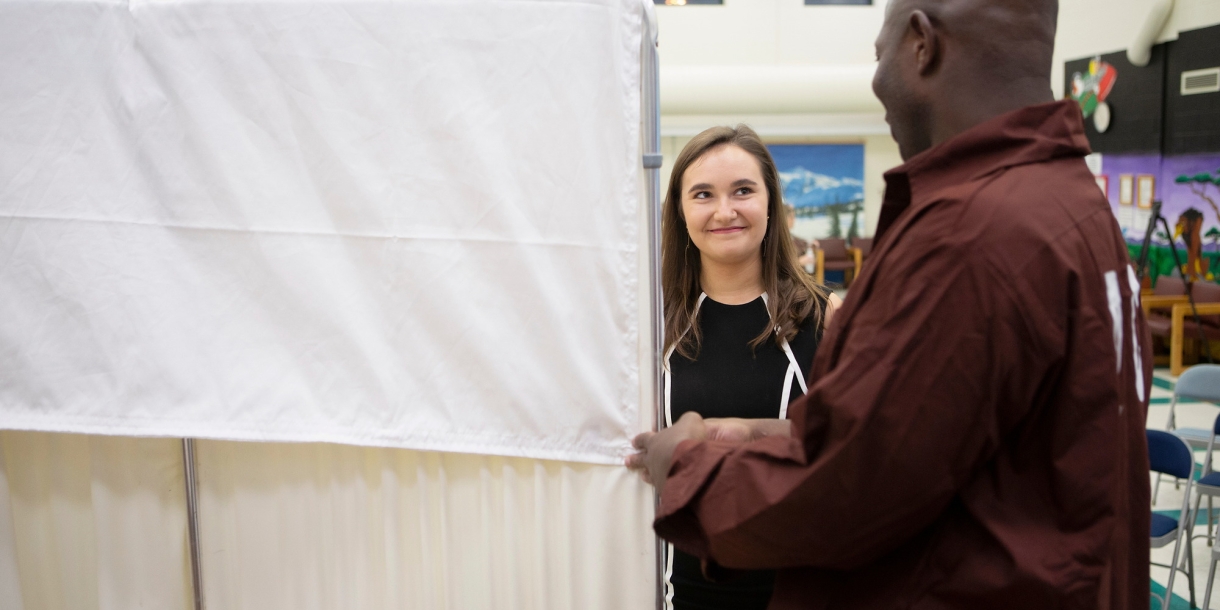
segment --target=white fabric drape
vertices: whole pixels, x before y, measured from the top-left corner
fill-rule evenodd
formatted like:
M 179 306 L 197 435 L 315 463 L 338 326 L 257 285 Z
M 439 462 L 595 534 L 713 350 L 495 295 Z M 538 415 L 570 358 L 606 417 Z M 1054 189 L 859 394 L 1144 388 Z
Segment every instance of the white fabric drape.
M 488 456 L 461 455 L 324 444 L 289 444 L 200 441 L 197 445 L 205 602 L 209 608 L 230 610 L 397 609 L 610 610 L 653 607 L 652 495 L 635 477 L 619 467 Z M 0 431 L 0 607 L 10 610 L 105 610 L 192 607 L 180 444 L 177 440 Z
M 640 0 L 394 0 L 311 2 L 49 0 L 0 4 L 0 311 L 0 428 L 106 434 L 347 443 L 617 464 L 639 419 L 638 251 Z

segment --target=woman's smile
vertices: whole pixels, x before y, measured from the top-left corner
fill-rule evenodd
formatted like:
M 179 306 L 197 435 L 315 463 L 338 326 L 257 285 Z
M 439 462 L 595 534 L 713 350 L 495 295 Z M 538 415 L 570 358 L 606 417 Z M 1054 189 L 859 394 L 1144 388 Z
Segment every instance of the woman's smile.
M 760 161 L 739 146 L 726 144 L 709 150 L 687 167 L 682 177 L 682 209 L 691 243 L 698 249 L 705 264 L 711 262 L 724 265 L 759 264 L 762 256 L 761 247 L 768 225 L 769 196 L 763 179 Z

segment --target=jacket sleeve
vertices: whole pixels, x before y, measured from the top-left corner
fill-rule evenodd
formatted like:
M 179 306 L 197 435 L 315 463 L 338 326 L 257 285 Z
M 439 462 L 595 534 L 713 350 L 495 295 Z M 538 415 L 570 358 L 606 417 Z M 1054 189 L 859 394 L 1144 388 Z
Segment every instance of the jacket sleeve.
M 743 446 L 687 441 L 678 447 L 659 506 L 655 530 L 679 548 L 729 568 L 753 569 L 801 566 L 850 569 L 875 559 L 920 531 L 940 515 L 964 481 L 971 477 L 1030 405 L 1051 360 L 1023 323 L 1010 282 L 984 265 L 963 265 L 959 248 L 928 248 L 887 274 L 879 268 L 869 295 L 835 320 L 823 341 L 813 375 L 819 375 L 809 394 L 792 406 L 794 438 L 769 437 Z

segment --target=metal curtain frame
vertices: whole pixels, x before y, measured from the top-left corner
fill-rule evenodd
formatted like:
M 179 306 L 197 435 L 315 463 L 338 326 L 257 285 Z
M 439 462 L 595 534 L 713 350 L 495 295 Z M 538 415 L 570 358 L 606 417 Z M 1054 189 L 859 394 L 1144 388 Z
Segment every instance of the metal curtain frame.
M 645 174 L 648 217 L 651 338 L 652 401 L 655 418 L 655 431 L 664 428 L 664 408 L 662 403 L 663 373 L 663 295 L 661 283 L 661 199 L 660 170 L 663 160 L 660 147 L 660 108 L 658 38 L 656 16 L 653 0 L 641 0 L 642 12 L 641 47 L 642 162 Z M 657 536 L 655 540 L 656 585 L 655 590 L 655 606 L 657 610 L 664 610 L 664 575 L 666 543 Z M 659 506 L 659 497 L 654 492 L 654 506 Z
M 189 549 L 191 558 L 192 583 L 194 591 L 194 610 L 204 610 L 199 531 L 197 493 L 196 465 L 194 439 L 190 438 L 183 438 L 182 442 L 185 488 L 187 506 Z

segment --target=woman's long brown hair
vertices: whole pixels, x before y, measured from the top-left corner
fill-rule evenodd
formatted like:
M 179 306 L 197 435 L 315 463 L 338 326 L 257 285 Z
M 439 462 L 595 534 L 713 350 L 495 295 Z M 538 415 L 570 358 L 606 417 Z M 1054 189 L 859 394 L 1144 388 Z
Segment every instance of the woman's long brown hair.
M 675 345 L 678 353 L 693 360 L 697 357 L 701 343 L 701 331 L 695 321 L 695 304 L 701 292 L 701 254 L 691 241 L 681 205 L 682 180 L 686 170 L 709 151 L 720 146 L 734 145 L 749 153 L 758 161 L 768 198 L 768 227 L 761 246 L 764 289 L 769 296 L 768 308 L 772 320 L 750 344 L 755 350 L 773 335 L 778 346 L 781 339 L 790 340 L 796 335 L 802 322 L 812 315 L 818 328 L 823 324 L 824 306 L 829 292 L 820 286 L 800 267 L 784 214 L 781 185 L 774 161 L 757 134 L 749 126 L 739 125 L 734 128 L 723 126 L 710 128 L 694 137 L 679 154 L 673 168 L 663 208 L 662 229 L 662 282 L 664 305 L 666 349 Z

